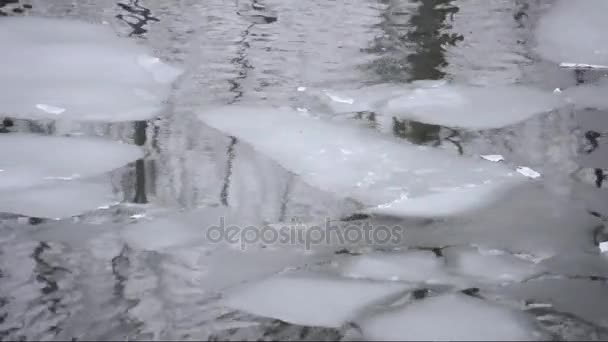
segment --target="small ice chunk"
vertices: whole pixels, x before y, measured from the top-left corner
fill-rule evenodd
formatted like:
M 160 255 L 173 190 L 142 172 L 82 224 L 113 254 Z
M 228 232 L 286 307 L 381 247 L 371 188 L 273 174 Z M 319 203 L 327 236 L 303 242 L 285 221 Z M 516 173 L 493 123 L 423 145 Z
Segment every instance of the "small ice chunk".
M 516 171 L 521 174 L 527 177 L 534 179 L 541 177 L 541 174 L 528 167 L 523 166 L 519 166 Z
M 553 92 L 556 93 L 562 93 L 562 90 L 559 88 L 555 88 Z
M 338 95 L 335 95 L 327 91 L 325 91 L 325 93 L 331 100 L 335 102 L 347 104 L 351 105 L 354 103 L 354 99 L 350 98 L 343 97 Z
M 338 328 L 348 321 L 354 318 L 360 311 L 382 299 L 410 289 L 410 285 L 394 282 L 377 282 L 329 277 L 324 275 L 306 274 L 297 274 L 293 275 L 279 275 L 260 281 L 244 285 L 225 294 L 223 304 L 228 307 L 261 316 L 272 318 L 299 325 Z
M 501 155 L 481 155 L 480 157 L 486 160 L 493 162 L 497 162 L 504 161 L 504 157 Z
M 298 93 L 299 92 L 303 92 L 307 90 L 307 88 L 302 86 L 301 86 L 297 88 Z
M 561 62 L 560 67 L 565 68 L 583 70 L 595 70 L 604 71 L 608 70 L 608 66 L 604 65 L 582 64 L 584 63 L 562 63 Z
M 367 340 L 411 340 L 418 341 L 459 340 L 480 341 L 503 340 L 536 340 L 542 337 L 541 333 L 537 331 L 532 317 L 520 312 L 475 298 L 461 294 L 448 294 L 440 296 L 427 298 L 396 309 L 380 313 L 362 320 L 359 324 Z
M 603 241 L 605 242 L 600 242 L 598 246 L 600 250 L 601 253 L 605 253 L 608 252 L 608 241 Z
M 102 174 L 120 167 L 143 156 L 139 147 L 98 138 L 83 138 L 48 136 L 20 133 L 11 133 L 9 134 L 0 134 L 0 144 L 5 152 L 0 161 L 0 168 L 4 170 L 0 179 L 0 190 L 4 189 L 26 187 L 44 183 L 54 179 L 72 179 L 77 175 L 81 178 Z
M 65 113 L 65 108 L 63 108 L 46 104 L 36 104 L 36 108 L 37 108 L 47 113 L 52 114 L 58 115 L 63 113 L 64 111 Z

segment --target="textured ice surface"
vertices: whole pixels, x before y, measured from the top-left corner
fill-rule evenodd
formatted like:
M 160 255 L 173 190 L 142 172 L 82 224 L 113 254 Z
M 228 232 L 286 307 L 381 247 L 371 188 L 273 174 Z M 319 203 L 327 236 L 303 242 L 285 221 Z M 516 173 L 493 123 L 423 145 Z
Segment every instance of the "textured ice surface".
M 509 282 L 519 282 L 541 273 L 542 269 L 532 262 L 501 251 L 495 250 L 486 251 L 475 248 L 467 247 L 450 247 L 442 250 L 443 255 L 446 257 L 448 267 L 454 272 L 463 276 L 484 281 L 500 283 Z
M 312 274 L 297 274 L 293 275 L 280 275 L 234 289 L 226 294 L 223 304 L 231 308 L 262 316 L 273 318 L 295 324 L 337 328 L 353 318 L 367 306 L 388 297 L 409 289 L 408 285 L 395 282 L 374 282 L 362 280 L 344 279 Z
M 148 50 L 128 39 L 118 37 L 109 26 L 71 20 L 28 17 L 24 18 L 4 18 L 0 23 L 0 44 L 5 47 L 0 57 L 0 113 L 17 118 L 36 118 L 118 121 L 143 120 L 158 114 L 174 80 L 178 77 L 181 71 L 166 64 L 151 56 Z
M 444 205 L 439 213 L 426 196 L 432 195 L 446 196 L 470 189 L 486 194 L 482 189 L 492 187 L 493 191 L 521 182 L 525 179 L 502 165 L 482 160 L 454 156 L 442 151 L 418 146 L 384 136 L 374 131 L 309 117 L 288 109 L 258 108 L 235 106 L 206 110 L 200 117 L 208 125 L 251 144 L 255 149 L 273 158 L 289 170 L 301 176 L 304 181 L 320 189 L 355 199 L 366 205 L 385 208 L 398 199 L 403 215 L 409 215 L 408 205 L 412 206 L 414 214 L 422 216 L 438 216 L 457 213 L 468 208 L 477 207 L 480 203 L 476 196 L 461 196 L 458 204 L 452 208 Z M 392 210 L 391 215 L 399 214 L 399 210 Z
M 472 129 L 487 129 L 505 127 L 525 120 L 537 114 L 545 113 L 562 106 L 562 99 L 551 92 L 527 86 L 519 85 L 489 86 L 482 87 L 448 84 L 443 86 L 413 89 L 400 96 L 391 99 L 378 109 L 381 113 L 405 119 L 431 124 Z
M 114 194 L 111 185 L 89 181 L 57 181 L 45 185 L 23 189 L 7 190 L 0 191 L 0 212 L 10 213 L 33 217 L 57 219 L 69 217 L 81 214 L 87 211 L 94 210 L 102 206 L 110 205 L 115 203 L 120 199 Z
M 140 148 L 132 145 L 94 138 L 84 138 L 43 136 L 31 134 L 11 133 L 9 134 L 0 134 L 0 146 L 4 151 L 3 156 L 0 160 L 0 190 L 26 187 L 46 183 L 55 180 L 72 180 L 105 173 L 122 166 L 141 157 L 142 153 Z
M 565 0 L 555 1 L 553 8 L 549 12 L 542 16 L 536 30 L 537 52 L 546 59 L 558 63 L 580 63 L 608 65 L 608 38 L 604 33 L 608 28 L 608 23 L 605 19 L 604 13 L 608 10 L 608 2 L 601 0 L 592 0 L 581 2 L 576 2 Z
M 365 337 L 370 340 L 478 340 L 482 341 L 497 340 L 535 340 L 543 336 L 536 331 L 531 317 L 504 307 L 489 303 L 479 299 L 460 294 L 448 294 L 435 297 L 427 298 L 399 308 L 377 314 L 361 321 L 360 325 Z

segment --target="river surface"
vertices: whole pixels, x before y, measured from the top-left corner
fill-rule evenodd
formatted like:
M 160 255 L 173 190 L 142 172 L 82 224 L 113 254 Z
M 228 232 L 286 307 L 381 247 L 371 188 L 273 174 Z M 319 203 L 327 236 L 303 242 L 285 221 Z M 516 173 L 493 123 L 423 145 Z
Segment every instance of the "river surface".
M 212 205 L 229 206 L 245 216 L 257 216 L 269 222 L 283 222 L 295 217 L 301 220 L 344 217 L 353 211 L 351 203 L 307 184 L 247 144 L 208 127 L 196 117 L 199 109 L 222 104 L 265 104 L 312 108 L 321 105 L 298 91 L 298 87 L 340 89 L 387 82 L 402 83 L 423 79 L 444 79 L 478 84 L 525 83 L 545 89 L 566 88 L 595 79 L 597 75 L 564 70 L 534 55 L 533 26 L 551 2 L 530 0 L 408 0 L 263 0 L 123 0 L 35 0 L 14 2 L 0 0 L 3 15 L 65 17 L 112 25 L 120 34 L 151 48 L 157 56 L 184 69 L 184 74 L 175 85 L 164 113 L 154 120 L 113 124 L 16 120 L 2 129 L 51 135 L 77 134 L 108 137 L 144 147 L 145 157 L 107 176 L 124 203 L 81 216 L 80 222 L 128 222 L 133 215 L 154 209 L 172 211 Z M 14 232 L 45 220 L 21 218 L 6 213 L 0 222 L 0 340 L 112 339 L 287 338 L 293 339 L 342 338 L 339 331 L 298 327 L 270 320 L 258 330 L 218 324 L 221 315 L 206 305 L 213 298 L 199 281 L 205 270 L 190 250 L 169 258 L 150 253 L 135 252 L 114 236 L 94 239 L 84 249 L 17 236 Z M 581 234 L 587 234 L 587 227 L 601 227 L 583 238 L 592 241 L 602 239 L 601 221 L 608 217 L 608 181 L 604 172 L 608 124 L 591 108 L 582 114 L 564 110 L 501 129 L 470 131 L 394 119 L 391 123 L 378 122 L 374 113 L 359 113 L 348 119 L 414 143 L 436 147 L 459 155 L 500 154 L 512 163 L 530 167 L 543 175 L 543 196 L 523 195 L 516 198 L 520 207 L 529 208 L 538 225 L 567 224 L 581 226 Z M 597 292 L 608 296 L 605 265 L 595 272 L 575 274 L 576 264 L 563 274 L 602 289 Z M 585 206 L 587 213 L 579 217 L 556 217 L 544 222 L 540 212 L 554 203 L 556 208 Z M 594 322 L 584 321 L 597 330 L 608 329 L 608 309 L 597 309 Z M 513 218 L 512 205 L 498 206 L 490 211 L 497 223 Z M 608 307 L 606 298 L 571 291 L 566 296 Z

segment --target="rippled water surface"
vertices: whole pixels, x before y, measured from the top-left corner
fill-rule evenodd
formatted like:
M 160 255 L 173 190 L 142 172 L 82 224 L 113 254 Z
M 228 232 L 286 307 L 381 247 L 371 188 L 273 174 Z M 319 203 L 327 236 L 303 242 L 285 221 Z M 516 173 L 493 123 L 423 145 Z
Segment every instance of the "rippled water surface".
M 207 206 L 228 206 L 241 216 L 271 222 L 285 222 L 295 217 L 304 221 L 345 218 L 358 210 L 357 204 L 310 185 L 246 143 L 208 127 L 197 116 L 201 110 L 224 104 L 265 105 L 289 105 L 295 108 L 322 109 L 324 105 L 299 89 L 349 89 L 386 82 L 399 84 L 422 79 L 445 79 L 482 85 L 522 83 L 545 89 L 566 88 L 598 78 L 593 72 L 575 73 L 540 59 L 534 52 L 533 26 L 552 2 L 547 1 L 389 0 L 263 0 L 123 0 L 59 0 L 1 1 L 2 15 L 64 17 L 111 25 L 122 35 L 152 49 L 158 57 L 184 69 L 161 115 L 149 121 L 110 123 L 12 120 L 1 127 L 4 132 L 30 132 L 47 135 L 75 134 L 104 137 L 142 146 L 146 156 L 104 177 L 124 202 L 60 222 L 3 214 L 0 218 L 0 340 L 113 339 L 199 339 L 214 338 L 281 339 L 338 339 L 348 337 L 346 330 L 304 327 L 248 315 L 213 305 L 220 293 L 209 286 L 208 270 L 223 259 L 209 257 L 205 248 L 194 246 L 167 254 L 136 251 L 117 234 L 100 234 L 88 239 L 75 237 L 79 244 L 61 242 L 22 232 L 52 225 L 99 223 L 119 225 L 137 220 L 139 216 Z M 474 131 L 381 117 L 370 111 L 337 118 L 418 144 L 435 147 L 456 155 L 502 154 L 510 165 L 530 167 L 543 175 L 543 180 L 512 194 L 480 215 L 479 226 L 495 227 L 501 242 L 496 246 L 513 253 L 547 250 L 569 251 L 550 271 L 555 276 L 498 289 L 480 289 L 507 301 L 549 301 L 559 297 L 568 302 L 555 311 L 536 309 L 536 316 L 558 316 L 550 331 L 565 338 L 608 338 L 608 305 L 600 305 L 608 297 L 608 259 L 599 260 L 594 247 L 606 237 L 601 224 L 608 216 L 605 167 L 607 122 L 602 113 L 592 109 L 577 112 L 565 108 L 501 129 Z M 580 227 L 580 233 L 551 240 L 531 234 L 523 249 L 506 242 L 509 235 L 527 236 L 527 225 L 538 227 L 567 225 Z M 416 237 L 421 228 L 453 224 L 440 220 L 425 223 L 404 221 L 403 225 L 414 227 L 412 247 L 436 248 L 469 243 L 466 236 L 454 236 L 448 228 L 437 229 L 442 245 L 430 246 Z

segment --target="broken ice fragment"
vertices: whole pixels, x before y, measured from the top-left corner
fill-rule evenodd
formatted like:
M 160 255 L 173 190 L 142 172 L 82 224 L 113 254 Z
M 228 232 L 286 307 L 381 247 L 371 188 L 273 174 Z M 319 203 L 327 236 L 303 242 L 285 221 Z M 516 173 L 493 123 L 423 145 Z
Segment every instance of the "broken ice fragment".
M 542 175 L 541 174 L 528 167 L 520 166 L 519 166 L 516 171 L 521 174 L 527 177 L 534 179 L 538 178 Z
M 306 91 L 308 89 L 305 87 L 301 86 L 297 88 L 297 91 L 302 92 Z
M 584 70 L 608 70 L 608 66 L 604 65 L 585 64 L 581 63 L 562 63 L 561 62 L 560 67 L 565 68 L 575 69 Z
M 504 157 L 501 155 L 481 155 L 480 157 L 484 159 L 489 161 L 496 162 L 504 161 Z
M 598 247 L 599 247 L 601 253 L 603 253 L 608 252 L 608 241 L 603 241 L 605 242 L 600 242 Z
M 37 104 L 36 107 L 37 108 L 47 113 L 52 114 L 58 115 L 64 112 L 65 112 L 65 108 L 58 107 L 50 105 L 44 104 Z
M 352 98 L 348 98 L 337 96 L 339 95 L 334 95 L 326 91 L 325 92 L 325 93 L 331 100 L 339 103 L 343 103 L 351 105 L 355 102 L 354 101 Z

